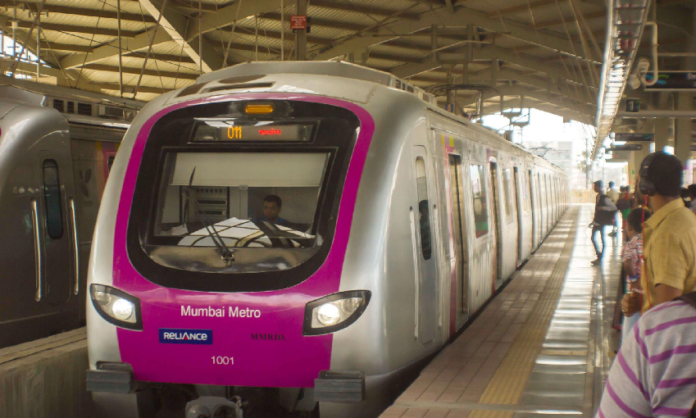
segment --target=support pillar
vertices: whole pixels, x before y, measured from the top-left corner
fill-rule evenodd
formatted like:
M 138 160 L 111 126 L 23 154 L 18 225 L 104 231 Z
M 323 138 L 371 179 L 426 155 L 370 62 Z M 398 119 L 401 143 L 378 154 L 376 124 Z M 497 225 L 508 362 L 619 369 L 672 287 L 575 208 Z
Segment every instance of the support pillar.
M 692 130 L 693 124 L 691 118 L 677 118 L 675 125 L 675 155 L 682 163 L 686 171 L 687 168 L 687 161 L 691 159 Z M 677 110 L 694 110 L 694 95 L 687 93 L 681 93 L 677 95 Z M 691 172 L 684 172 L 685 184 L 691 184 Z
M 296 34 L 296 46 L 297 60 L 302 61 L 306 60 L 307 50 L 307 35 L 306 30 L 299 30 Z M 296 15 L 302 15 L 307 16 L 307 0 L 296 0 Z
M 669 118 L 657 118 L 654 122 L 655 146 L 655 151 L 662 151 L 669 143 L 669 126 L 672 120 Z M 647 146 L 650 144 L 645 144 L 643 145 Z

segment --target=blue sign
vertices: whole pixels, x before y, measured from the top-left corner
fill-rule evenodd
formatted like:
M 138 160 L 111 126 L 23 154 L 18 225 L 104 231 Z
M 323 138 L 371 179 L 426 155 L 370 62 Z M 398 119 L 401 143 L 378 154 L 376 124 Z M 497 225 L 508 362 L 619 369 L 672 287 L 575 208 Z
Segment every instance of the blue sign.
M 212 345 L 213 339 L 212 330 L 179 329 L 159 329 L 159 343 L 180 344 L 189 344 L 208 345 Z
M 696 89 L 696 72 L 665 71 L 661 71 L 658 75 L 658 81 L 653 86 L 645 86 L 645 91 L 651 91 L 660 90 L 664 91 L 669 90 L 692 90 Z M 652 81 L 653 77 L 652 71 L 646 74 L 646 80 Z
M 654 141 L 654 133 L 615 133 L 615 141 L 634 142 L 650 142 Z

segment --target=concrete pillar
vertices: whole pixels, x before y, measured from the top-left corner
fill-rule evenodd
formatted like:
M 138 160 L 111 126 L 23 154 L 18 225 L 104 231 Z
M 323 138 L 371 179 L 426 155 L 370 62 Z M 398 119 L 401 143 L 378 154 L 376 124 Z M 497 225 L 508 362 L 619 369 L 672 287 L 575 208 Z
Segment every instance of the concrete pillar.
M 654 120 L 655 146 L 655 151 L 662 151 L 669 143 L 669 126 L 672 120 L 669 118 L 659 118 Z M 648 146 L 650 144 L 644 144 L 644 146 Z
M 296 46 L 297 60 L 302 61 L 306 60 L 307 48 L 307 35 L 306 30 L 299 30 L 296 34 Z M 307 15 L 307 0 L 296 0 L 296 15 Z
M 692 183 L 693 175 L 692 171 L 691 156 L 693 121 L 687 118 L 676 119 L 675 126 L 675 155 L 680 159 L 684 166 L 684 184 L 688 185 Z M 696 71 L 696 39 L 693 37 L 696 36 L 696 8 L 694 8 L 692 16 L 691 35 L 688 39 L 688 44 L 687 49 L 692 55 L 687 56 L 684 60 L 682 70 L 689 71 Z M 682 110 L 692 110 L 695 108 L 694 103 L 695 95 L 691 93 L 680 93 L 677 97 L 677 109 Z
M 691 118 L 677 118 L 675 126 L 675 156 L 683 163 L 685 171 L 687 168 L 687 162 L 691 157 L 692 131 L 693 124 Z M 677 95 L 677 110 L 692 110 L 694 107 L 694 95 L 687 93 L 681 93 Z M 690 182 L 691 176 L 691 172 L 683 174 L 688 185 Z

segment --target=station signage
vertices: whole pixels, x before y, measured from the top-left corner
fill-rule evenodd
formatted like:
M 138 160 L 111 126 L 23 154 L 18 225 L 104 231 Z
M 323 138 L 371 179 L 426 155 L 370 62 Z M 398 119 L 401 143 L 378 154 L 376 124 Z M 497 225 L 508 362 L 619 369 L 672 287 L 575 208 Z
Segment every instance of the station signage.
M 654 133 L 615 133 L 615 140 L 625 142 L 650 142 L 654 141 Z
M 696 72 L 692 71 L 691 72 L 679 71 L 659 71 L 657 83 L 651 86 L 645 86 L 645 91 L 662 91 L 677 90 L 681 91 L 686 90 L 696 90 Z M 652 81 L 652 73 L 648 73 L 645 78 L 649 81 Z
M 609 151 L 637 151 L 642 150 L 642 144 L 624 144 L 626 145 L 615 146 L 610 148 Z
M 290 18 L 290 23 L 291 29 L 295 32 L 302 30 L 306 30 L 307 28 L 307 16 L 305 15 L 292 15 Z

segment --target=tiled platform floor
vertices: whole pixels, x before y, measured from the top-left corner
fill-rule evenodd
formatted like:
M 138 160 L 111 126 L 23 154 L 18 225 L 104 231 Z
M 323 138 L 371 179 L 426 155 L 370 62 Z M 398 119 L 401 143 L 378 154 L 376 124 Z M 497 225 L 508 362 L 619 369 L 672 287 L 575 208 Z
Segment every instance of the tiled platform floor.
M 466 331 L 440 353 L 421 373 L 417 379 L 381 417 L 474 418 L 490 417 L 511 418 L 551 417 L 591 417 L 599 397 L 614 349 L 611 321 L 619 271 L 617 259 L 619 238 L 608 238 L 604 266 L 598 268 L 590 264 L 595 256 L 587 226 L 591 221 L 592 205 L 571 207 L 539 249 L 502 292 L 485 309 Z

